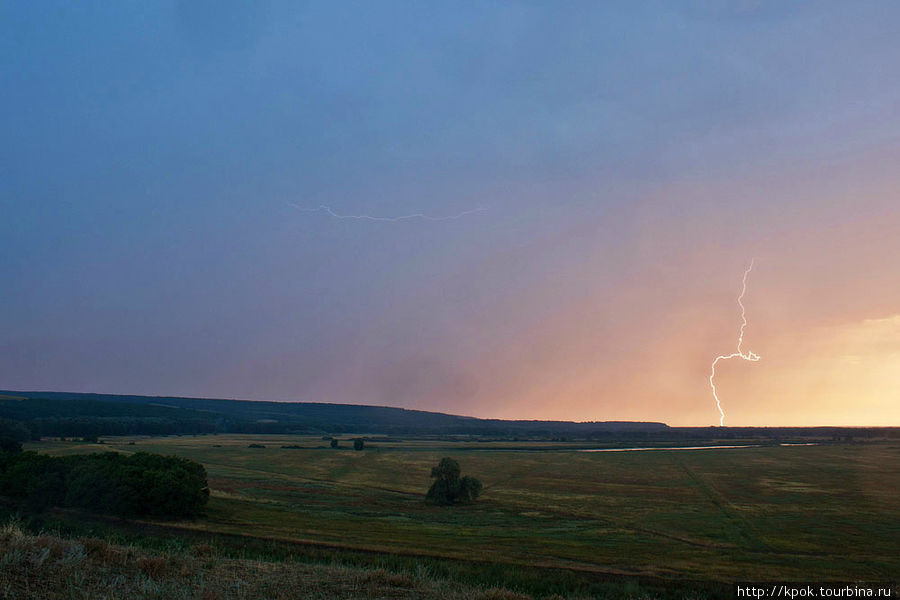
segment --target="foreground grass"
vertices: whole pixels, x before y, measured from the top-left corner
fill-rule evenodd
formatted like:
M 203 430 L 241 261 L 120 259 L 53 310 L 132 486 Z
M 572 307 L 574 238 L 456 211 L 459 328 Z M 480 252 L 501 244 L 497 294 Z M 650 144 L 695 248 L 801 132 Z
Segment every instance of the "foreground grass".
M 48 531 L 53 533 L 50 537 L 81 540 L 91 539 L 93 544 L 103 543 L 152 556 L 161 555 L 173 557 L 195 556 L 199 547 L 204 555 L 247 563 L 280 563 L 337 566 L 368 572 L 384 572 L 437 582 L 446 590 L 452 581 L 453 589 L 474 590 L 496 590 L 490 593 L 498 597 L 531 598 L 615 598 L 671 600 L 711 600 L 731 598 L 731 587 L 709 582 L 660 580 L 606 573 L 594 573 L 573 569 L 546 568 L 497 562 L 488 562 L 362 551 L 339 547 L 291 542 L 275 539 L 188 530 L 174 525 L 124 520 L 68 510 L 53 510 L 37 514 L 22 513 L 8 505 L 0 505 L 0 522 L 12 521 L 21 532 L 32 532 L 32 537 L 46 537 Z
M 114 545 L 97 538 L 69 539 L 50 534 L 31 535 L 13 522 L 0 529 L 0 595 L 3 599 L 66 600 L 77 598 L 93 598 L 111 600 L 151 599 L 260 600 L 297 599 L 365 599 L 376 598 L 454 600 L 527 600 L 532 597 L 505 589 L 468 587 L 432 577 L 426 572 L 413 575 L 335 565 L 317 565 L 292 562 L 272 562 L 218 557 L 215 547 L 203 544 L 193 546 L 184 552 L 151 553 L 133 546 Z

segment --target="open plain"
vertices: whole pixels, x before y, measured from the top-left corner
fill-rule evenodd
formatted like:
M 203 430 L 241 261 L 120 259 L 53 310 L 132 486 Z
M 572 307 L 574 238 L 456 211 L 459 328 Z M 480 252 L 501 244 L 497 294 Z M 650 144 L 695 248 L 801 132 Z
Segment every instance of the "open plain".
M 32 443 L 27 448 L 53 454 L 92 452 L 102 449 L 130 453 L 138 450 L 186 457 L 202 463 L 208 471 L 211 496 L 204 519 L 158 525 L 187 533 L 231 534 L 341 552 L 365 552 L 373 556 L 406 557 L 505 565 L 523 574 L 530 567 L 570 571 L 577 574 L 673 581 L 797 580 L 886 581 L 900 573 L 897 541 L 900 537 L 900 446 L 895 443 L 846 443 L 697 450 L 657 450 L 638 452 L 578 452 L 585 444 L 538 442 L 369 437 L 364 451 L 354 451 L 346 438 L 336 450 L 318 436 L 201 435 L 191 436 L 108 438 L 103 445 L 56 441 Z M 424 503 L 431 468 L 445 455 L 459 460 L 464 474 L 473 474 L 485 483 L 482 498 L 472 506 L 436 507 Z

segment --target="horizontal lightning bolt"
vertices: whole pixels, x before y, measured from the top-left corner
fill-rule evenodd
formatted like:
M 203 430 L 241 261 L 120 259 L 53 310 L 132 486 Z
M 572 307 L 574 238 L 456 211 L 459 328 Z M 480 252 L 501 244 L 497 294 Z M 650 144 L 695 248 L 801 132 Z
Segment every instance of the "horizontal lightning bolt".
M 394 222 L 417 219 L 429 221 L 438 221 L 455 220 L 471 214 L 485 211 L 487 208 L 481 207 L 465 211 L 454 215 L 444 216 L 433 216 L 421 213 L 417 213 L 392 217 L 388 217 L 364 215 L 346 215 L 337 213 L 331 208 L 325 205 L 321 205 L 315 208 L 305 208 L 288 201 L 289 205 L 299 210 L 306 212 L 322 212 L 332 217 L 339 219 L 364 220 L 386 222 Z

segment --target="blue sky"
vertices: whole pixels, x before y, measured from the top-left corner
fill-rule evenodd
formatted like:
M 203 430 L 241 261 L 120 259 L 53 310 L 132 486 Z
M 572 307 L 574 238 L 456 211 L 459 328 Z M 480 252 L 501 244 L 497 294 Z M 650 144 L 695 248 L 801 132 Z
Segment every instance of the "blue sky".
M 494 416 L 700 420 L 709 408 L 702 384 L 675 383 L 678 410 L 661 409 L 656 399 L 669 380 L 629 397 L 624 383 L 606 386 L 611 370 L 637 376 L 644 359 L 637 346 L 666 346 L 685 335 L 662 331 L 640 300 L 668 293 L 658 261 L 671 262 L 686 292 L 673 297 L 677 310 L 722 310 L 726 331 L 690 350 L 699 373 L 727 339 L 734 281 L 750 254 L 768 251 L 774 264 L 791 265 L 798 282 L 822 282 L 814 257 L 836 249 L 835 227 L 875 214 L 874 228 L 899 223 L 890 194 L 900 125 L 900 45 L 895 26 L 900 10 L 895 2 L 324 3 L 194 2 L 60 4 L 11 2 L 0 5 L 0 211 L 0 387 L 376 403 Z M 856 241 L 848 254 L 868 261 L 871 304 L 840 300 L 845 321 L 889 317 L 898 295 L 887 257 L 899 247 L 886 239 L 878 246 Z M 481 206 L 488 210 L 455 221 L 382 223 L 344 221 L 289 205 L 327 205 L 343 215 L 455 214 Z M 772 294 L 787 304 L 809 288 L 772 280 Z M 830 326 L 837 309 L 777 317 Z M 661 256 L 652 245 L 671 238 Z

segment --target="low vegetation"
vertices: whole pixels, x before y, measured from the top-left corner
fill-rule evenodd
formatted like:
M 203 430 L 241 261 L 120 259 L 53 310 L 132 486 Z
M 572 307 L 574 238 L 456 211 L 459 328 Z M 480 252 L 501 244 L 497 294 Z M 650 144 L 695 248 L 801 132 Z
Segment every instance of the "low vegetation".
M 12 521 L 0 528 L 0 597 L 24 600 L 69 600 L 75 598 L 102 598 L 106 600 L 183 600 L 199 598 L 206 600 L 284 600 L 300 598 L 315 600 L 339 598 L 349 600 L 379 598 L 430 600 L 530 600 L 530 596 L 502 588 L 466 586 L 433 576 L 426 569 L 413 573 L 392 572 L 379 568 L 361 568 L 348 566 L 307 564 L 290 561 L 274 562 L 220 557 L 215 547 L 200 543 L 176 551 L 152 552 L 137 547 L 116 544 L 94 537 L 66 538 L 51 534 L 32 535 Z
M 461 476 L 460 464 L 452 458 L 446 457 L 431 471 L 431 477 L 435 479 L 427 493 L 426 498 L 429 503 L 437 505 L 470 504 L 476 501 L 483 488 L 482 483 L 476 478 L 469 476 Z
M 196 516 L 206 504 L 209 494 L 204 466 L 185 458 L 169 457 L 140 452 L 129 455 L 113 452 L 57 457 L 31 452 L 0 451 L 0 496 L 26 501 L 29 510 L 40 509 L 53 506 L 83 509 L 94 512 L 124 516 L 150 516 L 168 518 Z
M 737 580 L 889 581 L 900 569 L 896 546 L 900 505 L 900 448 L 888 430 L 883 441 L 867 443 L 813 439 L 819 445 L 691 451 L 579 452 L 584 442 L 517 441 L 507 438 L 366 435 L 366 452 L 330 450 L 322 435 L 239 435 L 103 438 L 104 446 L 126 456 L 137 450 L 182 457 L 200 463 L 208 470 L 211 494 L 202 519 L 169 523 L 109 520 L 67 510 L 25 515 L 21 503 L 8 508 L 23 515 L 30 531 L 61 530 L 74 538 L 97 535 L 98 526 L 115 531 L 102 536 L 158 554 L 201 543 L 215 546 L 217 559 L 347 565 L 415 577 L 419 568 L 454 585 L 511 590 L 536 597 L 724 598 L 731 595 L 730 582 Z M 440 477 L 429 478 L 437 464 L 439 474 L 476 476 L 485 484 L 476 504 L 450 509 L 425 503 L 422 494 Z M 96 444 L 54 439 L 25 443 L 25 448 L 56 457 L 97 452 Z M 760 443 L 752 438 L 731 442 L 715 437 L 729 432 L 711 428 L 704 443 Z M 443 458 L 463 467 L 439 469 Z M 404 592 L 380 591 L 381 597 L 403 597 Z M 347 435 L 340 444 L 349 451 L 353 438 Z M 266 450 L 247 449 L 251 443 L 265 444 Z
M 0 437 L 0 452 L 22 452 L 22 444 L 17 440 L 12 438 L 6 437 Z

